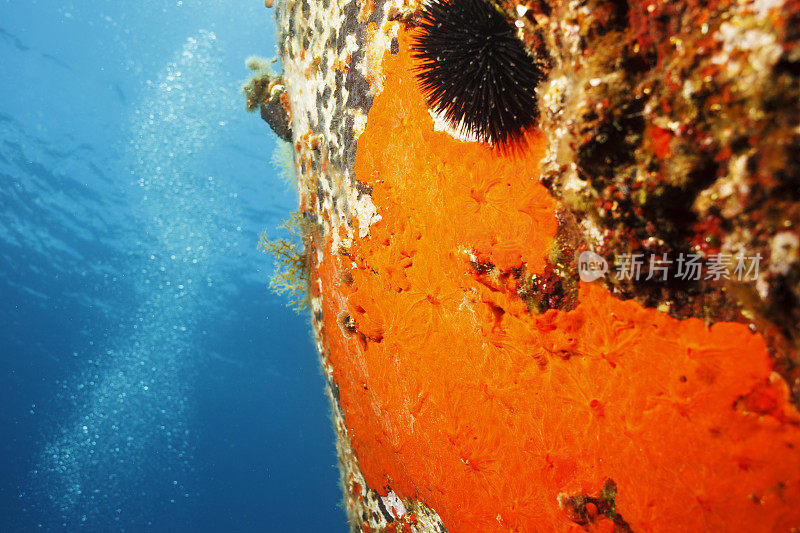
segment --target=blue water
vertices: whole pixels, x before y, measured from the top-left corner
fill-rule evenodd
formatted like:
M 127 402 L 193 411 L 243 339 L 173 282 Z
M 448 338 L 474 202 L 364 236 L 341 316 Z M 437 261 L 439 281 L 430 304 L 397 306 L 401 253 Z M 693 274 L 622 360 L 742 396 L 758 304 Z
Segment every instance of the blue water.
M 266 289 L 273 264 L 256 249 L 259 231 L 276 228 L 296 204 L 295 194 L 269 162 L 277 140 L 256 116 L 245 114 L 239 86 L 248 74 L 243 64 L 246 55 L 275 55 L 273 17 L 260 0 L 137 1 L 99 0 L 75 2 L 0 0 L 0 260 L 0 531 L 345 531 L 331 424 L 308 324 Z

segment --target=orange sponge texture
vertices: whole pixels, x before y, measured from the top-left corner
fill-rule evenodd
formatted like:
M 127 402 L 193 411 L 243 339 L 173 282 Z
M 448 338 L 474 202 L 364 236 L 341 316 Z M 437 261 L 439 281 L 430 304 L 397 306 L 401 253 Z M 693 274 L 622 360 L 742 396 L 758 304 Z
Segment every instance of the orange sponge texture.
M 742 324 L 718 323 L 709 328 L 697 319 L 678 321 L 657 311 L 611 297 L 600 285 L 582 284 L 577 309 L 531 314 L 515 292 L 486 283 L 470 266 L 470 252 L 506 271 L 524 265 L 528 272 L 542 272 L 556 232 L 556 202 L 536 179 L 544 141 L 532 133 L 525 152 L 502 156 L 483 144 L 461 142 L 435 129 L 412 74 L 407 34 L 400 32 L 400 54 L 384 56 L 385 87 L 375 100 L 357 148 L 356 179 L 370 187 L 380 220 L 343 255 L 328 242 L 317 274 L 323 287 L 324 339 L 356 457 L 370 487 L 385 494 L 390 488 L 404 498 L 419 499 L 438 513 L 449 531 L 612 531 L 611 521 L 601 515 L 580 526 L 559 503 L 559 495 L 596 494 L 607 478 L 617 483 L 615 510 L 634 531 L 787 531 L 800 525 L 800 420 L 789 402 L 785 384 L 773 376 L 765 343 Z

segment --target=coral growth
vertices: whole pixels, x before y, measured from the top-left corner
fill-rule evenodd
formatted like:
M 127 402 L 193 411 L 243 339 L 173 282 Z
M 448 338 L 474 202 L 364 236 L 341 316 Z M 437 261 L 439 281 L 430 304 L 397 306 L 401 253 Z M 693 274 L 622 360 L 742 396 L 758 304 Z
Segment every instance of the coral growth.
M 253 72 L 251 78 L 243 85 L 242 90 L 246 96 L 245 107 L 247 111 L 252 112 L 259 108 L 261 116 L 271 127 L 278 136 L 285 141 L 291 141 L 291 116 L 288 106 L 288 102 L 282 78 L 272 70 L 270 61 L 256 56 L 250 56 L 245 63 L 247 68 Z
M 255 56 L 250 56 L 245 61 L 245 66 L 254 73 L 249 80 L 242 86 L 242 90 L 246 96 L 245 107 L 248 112 L 253 112 L 260 108 L 261 104 L 270 99 L 270 93 L 274 88 L 276 83 L 280 80 L 280 76 L 275 73 L 272 69 L 272 62 L 266 59 Z

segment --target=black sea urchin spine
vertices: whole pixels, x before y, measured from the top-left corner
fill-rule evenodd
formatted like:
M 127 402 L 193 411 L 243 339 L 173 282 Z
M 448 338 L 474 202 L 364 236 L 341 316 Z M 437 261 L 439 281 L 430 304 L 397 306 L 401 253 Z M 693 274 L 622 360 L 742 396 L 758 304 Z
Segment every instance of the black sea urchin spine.
M 517 37 L 514 25 L 487 0 L 427 0 L 421 13 L 419 30 L 411 49 L 418 62 L 415 73 L 419 80 L 429 108 L 445 119 L 451 128 L 502 148 L 521 140 L 526 132 L 537 124 L 538 116 L 535 88 L 544 79 L 544 73 L 527 53 L 523 44 Z

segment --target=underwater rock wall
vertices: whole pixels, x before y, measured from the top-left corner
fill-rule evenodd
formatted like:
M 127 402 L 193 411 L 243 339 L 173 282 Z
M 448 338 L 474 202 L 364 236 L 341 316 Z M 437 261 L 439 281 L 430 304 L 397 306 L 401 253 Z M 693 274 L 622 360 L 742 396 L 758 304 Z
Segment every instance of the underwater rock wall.
M 346 507 L 353 530 L 470 531 L 786 531 L 800 527 L 800 430 L 797 334 L 800 317 L 800 236 L 797 223 L 800 188 L 800 4 L 794 1 L 710 2 L 595 1 L 498 3 L 547 77 L 537 90 L 540 124 L 517 151 L 499 151 L 486 144 L 456 140 L 433 119 L 417 82 L 411 48 L 420 6 L 399 1 L 276 0 L 275 5 L 286 98 L 298 171 L 301 212 L 315 227 L 308 251 L 313 324 L 332 406 Z M 593 283 L 581 268 L 579 256 L 606 264 Z M 679 272 L 690 255 L 701 264 L 697 279 Z
M 699 317 L 708 322 L 723 320 L 751 323 L 767 340 L 778 370 L 790 385 L 795 405 L 800 405 L 800 299 L 800 3 L 791 1 L 715 2 L 550 2 L 543 33 L 554 66 L 548 83 L 542 87 L 542 129 L 549 139 L 541 180 L 563 204 L 575 235 L 565 227 L 563 239 L 580 242 L 612 262 L 616 255 L 671 256 L 698 254 L 705 260 L 717 258 L 734 268 L 738 258 L 759 258 L 758 271 L 743 279 L 709 276 L 662 283 L 657 275 L 651 281 L 605 278 L 612 293 L 663 310 L 676 318 Z

